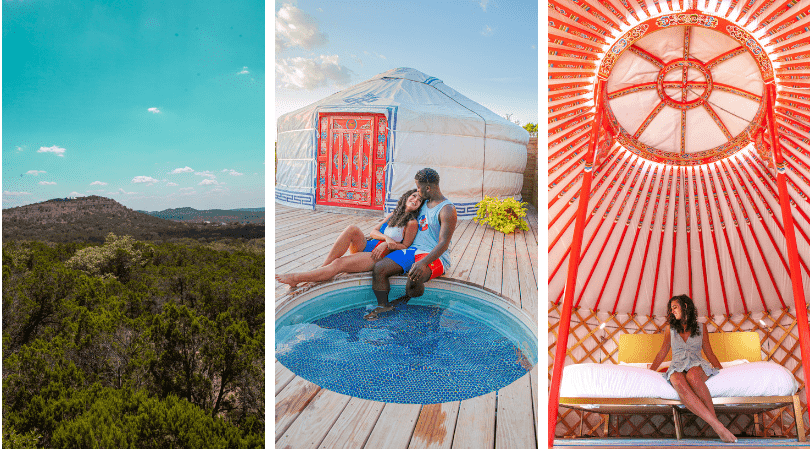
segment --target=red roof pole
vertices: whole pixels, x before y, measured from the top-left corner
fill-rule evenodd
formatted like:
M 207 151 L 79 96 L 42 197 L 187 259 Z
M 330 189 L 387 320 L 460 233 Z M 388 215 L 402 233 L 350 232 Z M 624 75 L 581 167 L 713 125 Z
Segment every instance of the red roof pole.
M 599 130 L 602 112 L 601 97 L 605 83 L 605 79 L 599 78 L 594 93 L 594 97 L 596 112 L 592 128 L 593 132 L 585 158 L 585 171 L 578 201 L 578 208 L 573 239 L 570 249 L 567 279 L 564 292 L 563 309 L 561 315 L 552 374 L 549 403 L 549 413 L 548 448 L 553 448 L 559 405 L 559 395 L 561 376 L 567 352 L 567 346 L 578 267 L 580 260 L 580 253 L 590 195 L 596 147 L 599 136 Z
M 777 182 L 788 256 L 794 301 L 796 312 L 803 372 L 804 374 L 806 403 L 810 404 L 810 330 L 808 326 L 807 307 L 805 295 L 803 287 L 792 213 L 790 207 L 790 197 L 787 189 L 786 176 L 787 163 L 784 161 L 776 132 L 773 108 L 776 100 L 776 87 L 772 80 L 766 86 L 768 96 L 767 105 L 769 131 L 774 161 L 777 169 Z

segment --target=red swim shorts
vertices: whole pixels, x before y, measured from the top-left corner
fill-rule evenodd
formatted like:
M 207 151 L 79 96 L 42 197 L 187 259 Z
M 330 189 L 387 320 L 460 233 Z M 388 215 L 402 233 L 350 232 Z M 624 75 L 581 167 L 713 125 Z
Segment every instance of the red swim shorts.
M 444 272 L 444 268 L 442 263 L 440 259 L 437 259 L 427 266 L 431 271 L 431 275 L 429 279 L 432 279 L 442 275 Z M 415 262 L 417 262 L 424 258 L 429 253 L 419 253 L 421 254 L 416 254 L 414 258 Z

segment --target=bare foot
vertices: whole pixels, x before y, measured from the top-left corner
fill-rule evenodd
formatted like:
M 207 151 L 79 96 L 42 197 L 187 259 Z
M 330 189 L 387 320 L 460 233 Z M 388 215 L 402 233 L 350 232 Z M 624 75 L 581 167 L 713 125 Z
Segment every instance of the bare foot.
M 391 302 L 392 307 L 397 307 L 401 305 L 407 304 L 410 299 L 411 298 L 406 295 L 404 295 L 400 297 Z
M 719 430 L 718 434 L 722 441 L 728 443 L 732 443 L 737 442 L 737 438 L 726 428 L 724 427 L 720 430 Z
M 282 274 L 280 275 L 276 275 L 275 277 L 278 282 L 285 284 L 287 284 L 292 288 L 296 287 L 299 283 L 300 282 L 295 281 L 294 278 L 294 274 Z
M 394 307 L 390 305 L 385 306 L 380 306 L 376 307 L 373 311 L 364 316 L 365 320 L 373 321 L 379 319 L 378 315 L 382 313 L 390 311 L 394 309 Z

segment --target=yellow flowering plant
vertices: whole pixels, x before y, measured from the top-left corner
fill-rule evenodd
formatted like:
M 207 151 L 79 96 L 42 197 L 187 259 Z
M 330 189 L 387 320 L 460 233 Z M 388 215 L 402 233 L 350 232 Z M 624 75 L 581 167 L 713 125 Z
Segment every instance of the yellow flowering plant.
M 511 197 L 500 200 L 495 197 L 485 196 L 483 200 L 477 204 L 478 210 L 477 214 L 474 220 L 479 223 L 487 225 L 505 234 L 509 234 L 513 232 L 517 229 L 524 230 L 528 230 L 528 224 L 523 218 L 527 214 L 525 206 L 527 203 L 518 201 Z

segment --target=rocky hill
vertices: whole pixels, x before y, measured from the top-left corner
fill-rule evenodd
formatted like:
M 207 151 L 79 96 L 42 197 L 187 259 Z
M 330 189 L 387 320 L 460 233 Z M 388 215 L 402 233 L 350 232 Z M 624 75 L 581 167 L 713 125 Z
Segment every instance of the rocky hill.
M 95 196 L 70 199 L 55 199 L 29 205 L 2 210 L 2 229 L 3 239 L 48 241 L 57 242 L 103 242 L 106 235 L 110 232 L 130 235 L 139 240 L 170 240 L 183 237 L 206 240 L 214 240 L 224 238 L 245 238 L 250 239 L 264 237 L 264 224 L 229 225 L 197 224 L 166 220 L 127 208 L 113 199 Z

